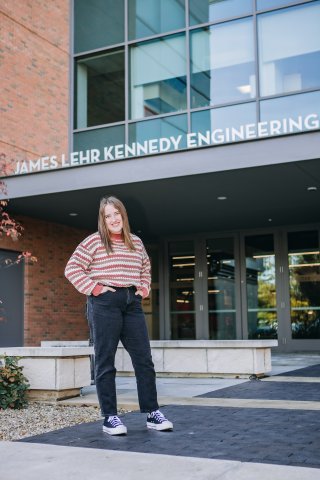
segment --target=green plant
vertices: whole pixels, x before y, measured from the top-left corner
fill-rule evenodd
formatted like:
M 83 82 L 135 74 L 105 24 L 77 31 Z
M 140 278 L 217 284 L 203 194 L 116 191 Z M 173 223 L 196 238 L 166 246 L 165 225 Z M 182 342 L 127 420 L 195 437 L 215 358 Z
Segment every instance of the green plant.
M 2 355 L 0 358 L 0 410 L 9 408 L 16 409 L 20 409 L 26 407 L 27 403 L 26 392 L 30 386 L 27 379 L 22 373 L 23 367 L 18 365 L 19 357 L 13 357 Z

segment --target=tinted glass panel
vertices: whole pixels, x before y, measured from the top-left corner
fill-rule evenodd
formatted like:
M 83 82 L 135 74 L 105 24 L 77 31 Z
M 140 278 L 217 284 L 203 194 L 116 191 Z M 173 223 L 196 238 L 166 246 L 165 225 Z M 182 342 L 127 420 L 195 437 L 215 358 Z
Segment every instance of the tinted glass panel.
M 185 36 L 170 36 L 162 39 L 137 45 L 131 48 L 130 54 L 131 64 L 131 81 L 130 92 L 131 118 L 139 118 L 177 111 L 186 109 L 186 70 L 185 47 Z
M 74 142 L 74 146 L 73 150 L 76 152 L 89 150 L 92 149 L 98 149 L 100 152 L 100 160 L 103 161 L 104 159 L 104 148 L 108 146 L 119 145 L 123 144 L 125 141 L 125 132 L 124 125 L 96 129 L 80 132 L 76 132 L 73 136 Z
M 129 39 L 140 38 L 184 28 L 185 24 L 185 13 L 184 0 L 129 0 L 128 3 L 129 25 Z
M 302 6 L 290 8 L 261 15 L 258 18 L 258 34 L 260 67 L 260 92 L 262 96 L 278 94 L 320 86 L 320 37 L 319 33 L 320 17 L 320 2 L 314 2 Z
M 246 19 L 229 22 L 206 29 L 197 30 L 191 33 L 191 104 L 192 108 L 253 98 L 256 96 L 254 65 L 253 28 L 251 19 Z M 229 40 L 236 37 L 236 43 Z
M 192 132 L 200 132 L 205 135 L 207 131 L 213 132 L 211 135 L 211 143 L 227 143 L 231 141 L 245 140 L 245 130 L 243 126 L 247 124 L 253 124 L 256 120 L 256 116 L 255 103 L 250 103 L 248 104 L 244 104 L 201 111 L 192 113 L 191 117 L 192 123 Z
M 294 3 L 293 0 L 257 0 L 257 8 L 258 10 L 269 9 L 276 7 L 278 7 L 290 4 L 290 3 Z
M 202 24 L 203 23 L 218 21 L 222 19 L 249 13 L 252 11 L 252 0 L 189 0 L 190 18 L 190 25 Z
M 319 237 L 317 231 L 306 231 L 304 232 L 294 232 L 288 233 L 288 251 L 290 291 L 291 317 L 291 324 L 292 338 L 297 339 L 320 339 L 320 262 Z
M 194 246 L 192 241 L 183 241 L 179 242 L 171 242 L 169 245 L 169 260 L 170 282 L 170 306 L 171 328 L 171 339 L 195 339 L 195 300 L 194 281 L 195 261 Z
M 234 243 L 233 238 L 222 238 L 220 239 L 213 239 L 207 240 L 207 259 L 208 291 L 209 323 L 209 338 L 222 340 L 227 339 L 236 339 L 236 315 L 235 292 L 235 276 Z
M 74 0 L 74 49 L 75 53 L 92 50 L 114 44 L 120 43 L 124 41 L 124 0 Z
M 141 144 L 148 140 L 155 139 L 153 146 L 149 144 L 148 149 L 148 153 L 152 153 L 152 148 L 155 154 L 156 153 L 175 150 L 176 149 L 186 148 L 186 139 L 185 135 L 187 131 L 187 115 L 181 115 L 177 116 L 170 116 L 168 117 L 129 124 L 129 143 L 138 142 Z M 175 137 L 175 141 L 169 138 L 171 137 Z
M 246 265 L 247 301 L 248 315 L 248 339 L 260 339 L 277 338 L 277 331 L 278 327 L 276 303 L 275 257 L 274 252 L 273 235 L 261 235 L 257 236 L 248 236 L 245 240 Z
M 279 134 L 292 133 L 307 130 L 319 129 L 320 105 L 320 92 L 313 92 L 299 95 L 292 95 L 280 98 L 262 101 L 260 103 L 260 116 L 262 121 L 271 121 L 276 119 L 280 119 L 278 125 L 274 123 L 275 127 L 274 134 Z M 292 118 L 296 122 L 288 121 L 284 123 L 280 120 L 285 118 Z
M 124 50 L 115 50 L 90 58 L 79 60 L 76 65 L 76 128 L 84 128 L 92 126 L 116 122 L 124 120 L 125 116 L 124 83 Z

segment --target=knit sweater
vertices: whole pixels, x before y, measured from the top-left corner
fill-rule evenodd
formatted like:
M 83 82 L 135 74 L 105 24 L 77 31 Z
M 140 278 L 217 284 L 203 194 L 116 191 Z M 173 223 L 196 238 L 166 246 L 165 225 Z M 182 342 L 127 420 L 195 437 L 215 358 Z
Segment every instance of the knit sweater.
M 151 280 L 150 267 L 150 261 L 143 244 L 140 238 L 132 234 L 131 235 L 135 248 L 134 252 L 126 247 L 120 235 L 112 235 L 112 244 L 113 252 L 108 254 L 98 232 L 96 232 L 85 239 L 79 244 L 73 253 L 68 262 L 65 269 L 65 276 L 74 286 L 78 291 L 86 295 L 99 295 L 104 285 L 115 287 L 125 287 L 134 286 L 138 289 L 143 291 L 143 298 L 149 294 Z

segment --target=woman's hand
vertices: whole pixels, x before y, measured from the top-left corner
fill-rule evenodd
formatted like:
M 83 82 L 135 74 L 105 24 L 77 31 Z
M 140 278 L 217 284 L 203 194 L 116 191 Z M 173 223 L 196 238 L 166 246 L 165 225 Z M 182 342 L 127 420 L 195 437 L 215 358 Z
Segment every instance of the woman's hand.
M 114 292 L 117 290 L 109 286 L 104 286 L 101 291 L 101 295 L 102 294 L 108 291 Z
M 137 291 L 136 289 L 135 295 L 139 295 L 143 298 L 144 293 L 142 289 L 138 289 Z

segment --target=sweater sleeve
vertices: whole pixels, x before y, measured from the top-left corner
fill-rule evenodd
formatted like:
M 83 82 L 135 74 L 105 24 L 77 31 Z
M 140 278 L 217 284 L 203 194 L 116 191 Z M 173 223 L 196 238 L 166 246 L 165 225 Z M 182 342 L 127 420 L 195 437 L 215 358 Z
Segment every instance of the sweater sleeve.
M 142 245 L 143 249 L 142 254 L 142 266 L 140 278 L 141 278 L 141 290 L 142 288 L 144 294 L 143 297 L 144 298 L 148 296 L 150 291 L 151 281 L 151 265 L 150 260 L 146 251 L 144 245 Z
M 90 265 L 93 259 L 92 255 L 82 242 L 78 246 L 71 256 L 65 268 L 65 276 L 73 285 L 79 292 L 89 296 L 98 284 L 98 282 L 93 281 L 89 276 L 87 272 Z

